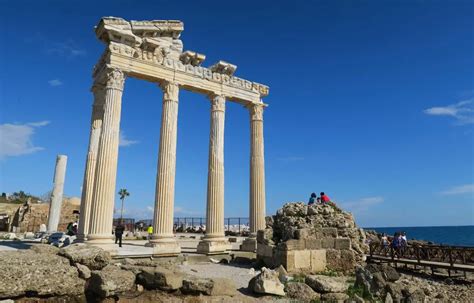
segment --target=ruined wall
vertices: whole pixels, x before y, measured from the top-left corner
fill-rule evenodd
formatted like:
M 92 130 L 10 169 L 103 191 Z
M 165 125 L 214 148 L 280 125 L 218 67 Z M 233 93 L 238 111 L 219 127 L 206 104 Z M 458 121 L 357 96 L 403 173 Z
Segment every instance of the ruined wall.
M 24 232 L 28 231 L 35 232 L 39 231 L 41 224 L 47 224 L 50 203 L 34 203 L 28 204 L 20 206 L 16 211 L 10 228 L 16 227 L 16 232 Z M 65 198 L 62 203 L 60 221 L 58 227 L 58 231 L 66 231 L 66 227 L 70 222 L 74 222 L 78 220 L 78 214 L 74 214 L 74 211 L 79 212 L 80 204 L 80 200 L 77 198 Z
M 290 272 L 300 271 L 317 272 L 328 270 L 347 272 L 353 271 L 357 263 L 363 260 L 364 255 L 368 248 L 365 242 L 365 234 L 363 230 L 357 227 L 351 214 L 343 211 L 333 203 L 309 205 L 301 202 L 285 204 L 282 209 L 278 210 L 276 215 L 267 219 L 267 229 L 258 231 L 257 238 L 257 258 L 262 261 L 268 266 L 272 267 L 282 265 Z

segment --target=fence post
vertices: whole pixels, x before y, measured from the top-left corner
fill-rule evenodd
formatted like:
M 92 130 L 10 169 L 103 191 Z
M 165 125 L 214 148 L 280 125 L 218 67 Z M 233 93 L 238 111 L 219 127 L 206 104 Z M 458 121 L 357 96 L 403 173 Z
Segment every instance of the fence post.
M 228 223 L 227 221 L 228 228 L 227 228 L 229 232 L 230 230 L 230 218 L 227 219 Z
M 239 216 L 238 221 L 238 226 L 239 224 L 238 232 L 240 236 L 241 233 L 241 219 Z

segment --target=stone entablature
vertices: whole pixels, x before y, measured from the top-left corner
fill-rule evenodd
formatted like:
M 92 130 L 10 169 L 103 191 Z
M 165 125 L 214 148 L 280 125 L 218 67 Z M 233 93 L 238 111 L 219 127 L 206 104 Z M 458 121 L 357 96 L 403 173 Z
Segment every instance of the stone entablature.
M 268 86 L 233 76 L 237 66 L 221 60 L 208 68 L 200 66 L 205 59 L 205 55 L 190 51 L 183 52 L 183 45 L 179 37 L 184 25 L 179 21 L 127 21 L 120 18 L 108 17 L 102 19 L 96 29 L 96 36 L 105 43 L 107 47 L 95 68 L 92 76 L 100 81 L 102 69 L 109 67 L 118 67 L 131 76 L 155 82 L 163 80 L 175 81 L 181 86 L 192 91 L 202 92 L 208 94 L 213 93 L 225 95 L 228 100 L 234 101 L 245 105 L 249 103 L 262 103 L 261 99 L 269 94 Z

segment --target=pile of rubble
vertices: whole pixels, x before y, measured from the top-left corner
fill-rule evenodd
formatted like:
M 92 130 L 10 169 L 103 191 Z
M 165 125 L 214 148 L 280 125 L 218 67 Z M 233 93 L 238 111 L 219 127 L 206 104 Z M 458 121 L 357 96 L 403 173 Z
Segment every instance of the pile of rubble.
M 357 264 L 364 260 L 364 255 L 369 248 L 365 243 L 366 238 L 363 229 L 357 227 L 351 214 L 340 209 L 333 203 L 307 205 L 302 202 L 286 203 L 273 217 L 267 217 L 267 228 L 258 232 L 257 237 L 257 258 L 267 266 L 272 268 L 282 265 L 290 272 L 300 271 L 307 272 L 321 272 L 327 270 L 346 272 L 353 272 Z

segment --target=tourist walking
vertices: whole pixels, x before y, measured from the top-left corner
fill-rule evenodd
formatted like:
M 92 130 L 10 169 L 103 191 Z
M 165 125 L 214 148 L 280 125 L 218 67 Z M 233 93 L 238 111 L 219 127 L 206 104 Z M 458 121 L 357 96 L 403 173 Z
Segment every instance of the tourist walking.
M 309 200 L 308 205 L 313 205 L 316 201 L 317 195 L 314 193 L 312 193 Z
M 321 198 L 321 202 L 324 203 L 330 202 L 330 198 L 323 192 L 320 193 Z
M 386 234 L 384 233 L 383 233 L 381 238 L 381 242 L 384 248 L 388 247 L 390 243 Z
M 117 226 L 116 225 L 115 232 L 115 243 L 116 245 L 118 241 L 119 243 L 119 247 L 122 247 L 122 240 L 124 229 L 125 229 L 121 222 L 121 220 Z
M 151 240 L 151 237 L 153 233 L 153 229 L 152 225 L 149 225 L 147 229 L 148 236 L 148 240 Z

